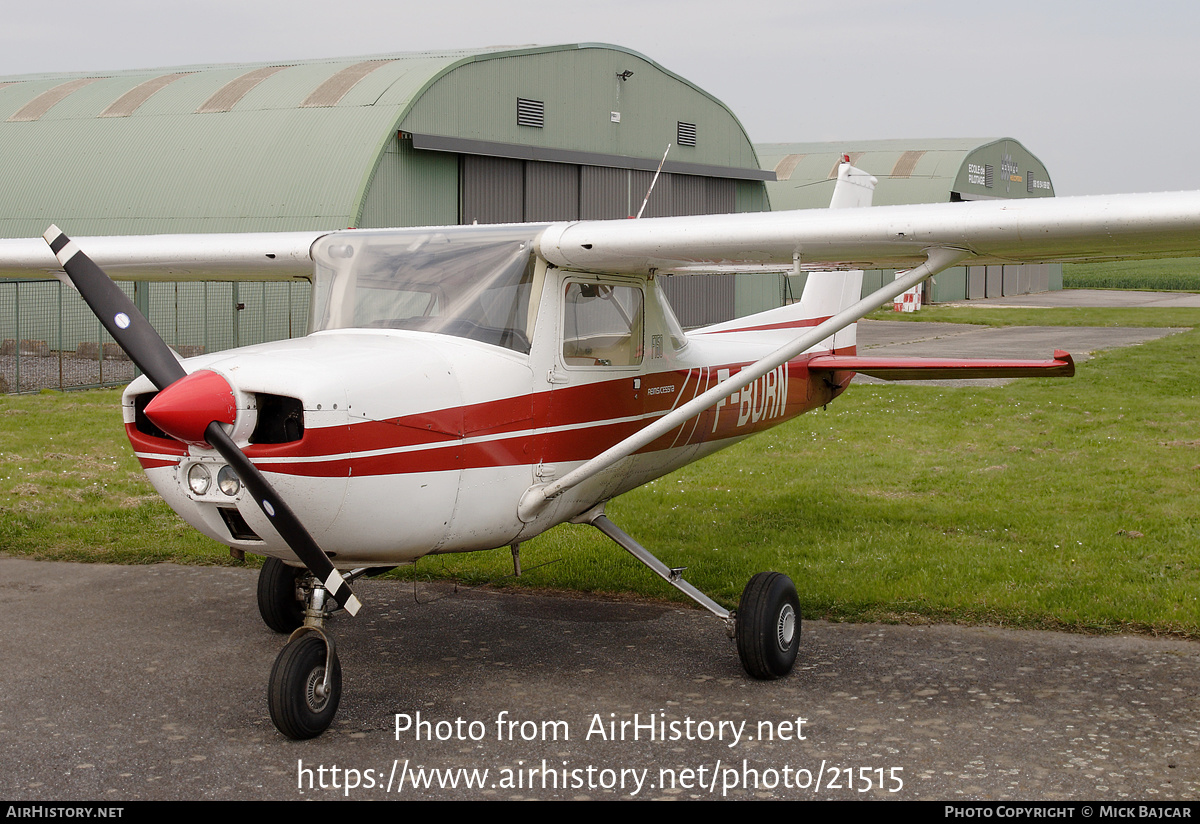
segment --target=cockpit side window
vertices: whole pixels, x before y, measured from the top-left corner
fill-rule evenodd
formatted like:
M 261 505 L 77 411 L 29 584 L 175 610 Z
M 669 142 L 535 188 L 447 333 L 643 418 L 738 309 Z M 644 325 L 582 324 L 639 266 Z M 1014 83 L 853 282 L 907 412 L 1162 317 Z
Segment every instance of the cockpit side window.
M 642 290 L 632 286 L 574 282 L 567 282 L 564 303 L 563 344 L 562 357 L 567 366 L 598 366 L 607 367 L 636 366 L 642 362 L 644 350 L 644 302 Z

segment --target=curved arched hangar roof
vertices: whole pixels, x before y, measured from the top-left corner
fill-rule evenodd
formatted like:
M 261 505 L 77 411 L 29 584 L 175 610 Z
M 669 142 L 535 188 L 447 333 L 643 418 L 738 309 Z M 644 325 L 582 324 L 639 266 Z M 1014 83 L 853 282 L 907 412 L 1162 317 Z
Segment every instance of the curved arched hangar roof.
M 37 236 L 52 220 L 75 235 L 183 232 L 271 231 L 458 222 L 458 157 L 476 155 L 653 171 L 670 141 L 667 172 L 738 180 L 758 186 L 774 174 L 763 171 L 741 124 L 720 101 L 637 53 L 611 46 L 585 44 L 534 48 L 451 51 L 267 64 L 217 65 L 79 75 L 38 75 L 0 78 L 0 144 L 4 159 L 0 190 L 0 237 Z
M 842 154 L 849 154 L 852 164 L 878 178 L 873 201 L 876 206 L 977 199 L 1054 196 L 1054 189 L 1046 166 L 1016 139 L 1000 138 L 851 141 L 824 143 L 759 144 L 755 145 L 764 169 L 774 170 L 779 180 L 766 184 L 772 210 L 828 207 Z

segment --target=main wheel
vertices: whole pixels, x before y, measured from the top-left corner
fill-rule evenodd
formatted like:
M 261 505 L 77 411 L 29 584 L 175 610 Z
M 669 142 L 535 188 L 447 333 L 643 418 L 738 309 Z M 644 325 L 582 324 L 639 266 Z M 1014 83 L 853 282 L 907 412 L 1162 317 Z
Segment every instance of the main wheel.
M 801 632 L 801 619 L 796 589 L 788 576 L 775 572 L 757 573 L 749 582 L 743 591 L 736 616 L 736 641 L 740 659 L 747 673 L 756 679 L 768 680 L 785 676 L 792 670 L 797 654 Z
M 297 579 L 304 573 L 303 569 L 289 566 L 274 557 L 268 557 L 261 568 L 257 586 L 257 602 L 261 617 L 269 628 L 280 633 L 290 633 L 299 627 L 304 623 L 304 604 L 297 598 L 296 585 Z
M 333 653 L 332 670 L 328 690 L 324 688 L 327 651 L 324 639 L 316 633 L 306 633 L 287 644 L 276 659 L 270 675 L 268 701 L 271 719 L 281 733 L 294 740 L 311 739 L 323 733 L 331 724 L 340 702 L 341 680 L 341 668 L 337 656 Z

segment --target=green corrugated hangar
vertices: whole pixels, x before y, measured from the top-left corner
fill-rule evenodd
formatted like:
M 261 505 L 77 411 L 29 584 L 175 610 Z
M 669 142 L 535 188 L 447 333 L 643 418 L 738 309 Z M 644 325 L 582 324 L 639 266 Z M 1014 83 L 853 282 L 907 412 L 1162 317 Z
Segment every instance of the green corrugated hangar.
M 880 179 L 876 204 L 1054 194 L 1045 168 L 1015 140 L 969 141 L 946 140 L 753 146 L 734 113 L 710 94 L 637 53 L 605 44 L 450 51 L 262 64 L 214 65 L 88 74 L 0 77 L 0 237 L 38 237 L 52 221 L 74 236 L 203 232 L 242 232 L 615 218 L 637 214 L 669 144 L 670 150 L 643 212 L 645 216 L 707 214 L 827 206 L 837 160 L 843 152 Z M 305 330 L 308 284 L 236 283 L 130 284 L 135 300 L 169 342 L 187 352 L 209 351 L 299 334 Z M 0 356 L 18 351 L 98 352 L 108 339 L 71 292 L 58 293 L 58 283 L 0 281 Z M 684 325 L 697 326 L 777 306 L 802 285 L 780 274 L 744 274 L 670 279 L 664 285 Z M 932 297 L 938 301 L 1055 287 L 1053 269 L 978 267 L 939 275 Z M 25 386 L 18 364 L 7 385 Z M 869 287 L 888 275 L 876 272 L 866 278 Z
M 829 204 L 841 159 L 846 155 L 854 165 L 878 178 L 873 205 L 893 205 L 1003 198 L 1053 197 L 1053 183 L 1043 163 L 1013 138 L 848 141 L 836 143 L 755 144 L 762 167 L 774 171 L 778 179 L 767 184 L 771 210 L 826 208 Z M 1062 288 L 1061 264 L 958 267 L 939 274 L 933 282 L 926 299 L 935 302 L 1007 296 Z M 892 273 L 875 271 L 864 276 L 864 294 L 879 287 Z
M 0 141 L 5 159 L 0 199 L 0 236 L 38 236 L 52 219 L 73 235 L 290 230 L 625 217 L 636 212 L 667 145 L 673 145 L 645 215 L 716 213 L 765 209 L 764 173 L 741 124 L 720 101 L 637 53 L 611 46 L 586 44 L 538 48 L 459 51 L 269 64 L 201 66 L 92 75 L 48 75 L 0 78 Z
M 624 218 L 638 212 L 669 144 L 670 150 L 644 211 L 646 217 L 766 210 L 765 182 L 775 174 L 762 169 L 744 128 L 724 103 L 638 53 L 606 44 L 579 44 L 546 47 L 502 48 L 259 64 L 198 66 L 90 74 L 0 77 L 0 237 L 38 237 L 52 221 L 74 236 L 207 232 L 246 232 L 585 219 Z M 307 284 L 242 283 L 150 283 L 130 286 L 137 303 L 171 344 L 189 352 L 226 348 L 304 333 Z M 108 339 L 69 291 L 60 295 L 57 283 L 0 282 L 0 356 L 20 351 L 97 352 Z M 9 387 L 26 386 L 19 363 L 7 378 Z

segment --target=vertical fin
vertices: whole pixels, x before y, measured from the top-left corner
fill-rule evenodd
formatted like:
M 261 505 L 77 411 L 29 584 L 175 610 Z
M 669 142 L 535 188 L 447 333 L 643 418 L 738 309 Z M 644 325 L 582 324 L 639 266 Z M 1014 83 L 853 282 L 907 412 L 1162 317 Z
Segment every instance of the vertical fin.
M 841 272 L 812 272 L 808 274 L 801 300 L 806 317 L 823 317 L 830 316 L 854 304 L 861 296 L 863 273 L 861 269 Z M 866 207 L 872 205 L 874 187 L 878 181 L 875 177 L 851 164 L 848 155 L 844 155 L 838 170 L 837 180 L 830 204 L 830 209 Z M 822 343 L 831 350 L 853 352 L 856 345 L 856 324 L 847 327 Z
M 808 272 L 799 302 L 749 316 L 695 330 L 688 334 L 707 334 L 741 330 L 747 327 L 794 323 L 798 321 L 822 321 L 837 314 L 858 302 L 862 296 L 863 270 Z M 839 169 L 830 208 L 848 208 L 871 205 L 876 178 L 850 164 L 848 157 L 843 155 L 844 160 Z M 856 343 L 856 324 L 850 324 L 816 346 L 845 354 L 854 354 Z M 799 275 L 801 261 L 797 260 L 792 275 Z
M 843 161 L 839 167 L 834 191 L 830 204 L 830 208 L 851 208 L 868 206 L 872 205 L 874 187 L 878 182 L 877 178 L 851 164 L 847 155 L 843 155 Z

